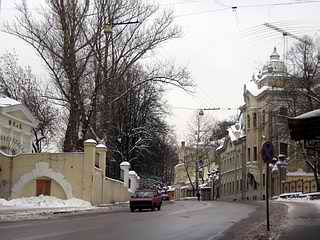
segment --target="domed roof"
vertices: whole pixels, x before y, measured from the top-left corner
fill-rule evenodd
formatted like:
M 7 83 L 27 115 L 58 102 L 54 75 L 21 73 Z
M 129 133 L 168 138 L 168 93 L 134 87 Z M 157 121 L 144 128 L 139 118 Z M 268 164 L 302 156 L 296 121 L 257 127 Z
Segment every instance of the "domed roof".
M 274 47 L 274 49 L 271 55 L 270 56 L 270 61 L 266 63 L 263 67 L 262 72 L 262 76 L 260 77 L 263 77 L 263 75 L 269 74 L 273 73 L 271 74 L 279 73 L 277 74 L 286 73 L 287 71 L 287 69 L 283 61 L 280 60 L 280 56 L 277 51 L 276 47 Z

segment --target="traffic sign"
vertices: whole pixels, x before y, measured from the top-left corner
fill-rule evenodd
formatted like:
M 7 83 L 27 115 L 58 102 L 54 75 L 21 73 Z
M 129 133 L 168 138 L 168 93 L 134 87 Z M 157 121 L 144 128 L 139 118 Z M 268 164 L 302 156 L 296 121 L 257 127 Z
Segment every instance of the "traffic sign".
M 274 153 L 273 152 L 273 146 L 271 142 L 265 142 L 262 146 L 261 154 L 262 158 L 265 163 L 272 162 L 273 157 Z

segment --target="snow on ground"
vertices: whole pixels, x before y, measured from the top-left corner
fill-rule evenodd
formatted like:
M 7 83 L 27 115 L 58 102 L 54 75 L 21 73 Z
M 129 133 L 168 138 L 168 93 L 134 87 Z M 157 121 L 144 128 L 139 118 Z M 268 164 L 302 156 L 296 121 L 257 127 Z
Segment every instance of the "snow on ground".
M 320 212 L 320 199 L 312 200 L 311 200 L 307 197 L 301 197 L 303 198 L 299 197 L 301 198 L 286 198 L 288 199 L 280 198 L 276 199 L 276 201 L 290 202 L 302 202 L 310 204 L 312 204 L 316 205 Z M 289 210 L 290 212 L 290 207 L 294 208 L 292 207 L 294 206 L 289 206 Z
M 33 197 L 28 197 L 13 199 L 8 201 L 4 199 L 0 199 L 0 208 L 2 207 L 19 208 L 90 208 L 93 206 L 88 202 L 80 199 L 74 198 L 64 200 L 51 196 L 47 196 L 39 195 L 41 196 Z
M 81 212 L 91 211 L 97 209 L 88 202 L 80 199 L 74 198 L 63 200 L 55 197 L 49 196 L 45 196 L 41 195 L 36 197 L 27 197 L 14 199 L 10 200 L 0 199 L 0 221 L 13 221 L 35 219 L 46 219 L 51 217 L 57 214 L 75 214 Z

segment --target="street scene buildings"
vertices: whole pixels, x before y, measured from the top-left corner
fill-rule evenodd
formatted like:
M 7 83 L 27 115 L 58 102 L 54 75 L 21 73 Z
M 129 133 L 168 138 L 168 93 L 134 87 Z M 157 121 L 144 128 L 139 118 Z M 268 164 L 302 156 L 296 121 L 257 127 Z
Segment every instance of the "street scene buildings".
M 272 196 L 290 192 L 316 192 L 316 186 L 315 181 L 311 179 L 313 174 L 310 170 L 306 171 L 306 167 L 299 147 L 290 138 L 287 120 L 288 112 L 288 96 L 284 88 L 288 85 L 289 78 L 286 67 L 275 47 L 271 53 L 270 58 L 259 72 L 257 76 L 254 75 L 250 81 L 244 85 L 243 94 L 244 105 L 240 106 L 240 114 L 235 124 L 230 126 L 227 130 L 228 134 L 220 141 L 221 145 L 210 150 L 214 153 L 211 161 L 215 163 L 212 168 L 203 168 L 203 171 L 210 173 L 211 169 L 219 168 L 219 198 L 227 200 L 260 200 L 265 199 L 266 177 L 266 168 L 261 156 L 262 146 L 264 142 L 269 141 L 274 145 L 274 158 L 271 171 L 270 190 Z M 196 159 L 191 159 L 185 163 L 182 160 L 176 167 L 176 172 L 175 184 L 183 184 L 182 189 L 188 192 L 182 196 L 191 196 L 191 190 L 190 181 L 196 185 Z M 190 151 L 195 153 L 196 148 L 187 148 L 183 142 L 180 151 L 180 160 L 191 154 Z M 185 165 L 189 166 L 187 172 Z M 206 181 L 210 182 L 209 177 Z
M 203 240 L 320 240 L 320 0 L 236 0 L 11 0 L 0 0 L 0 240 Z

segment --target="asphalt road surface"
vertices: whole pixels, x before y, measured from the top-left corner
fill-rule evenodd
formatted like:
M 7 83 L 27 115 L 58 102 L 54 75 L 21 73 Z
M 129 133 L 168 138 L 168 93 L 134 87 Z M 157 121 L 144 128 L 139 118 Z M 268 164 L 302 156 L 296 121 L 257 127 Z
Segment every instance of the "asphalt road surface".
M 75 240 L 104 240 L 108 239 L 117 240 L 161 240 L 208 240 L 215 239 L 221 236 L 223 232 L 235 223 L 246 217 L 255 210 L 255 206 L 237 203 L 215 202 L 178 201 L 176 202 L 163 205 L 161 211 L 147 211 L 131 213 L 127 208 L 114 212 L 58 217 L 53 219 L 7 223 L 0 223 L 0 239 L 3 240 L 58 240 L 62 239 Z
M 304 202 L 293 202 L 288 201 L 287 204 L 289 207 L 287 224 L 283 232 L 279 238 L 279 240 L 320 240 L 320 213 L 319 204 L 318 206 L 310 201 L 306 203 Z

